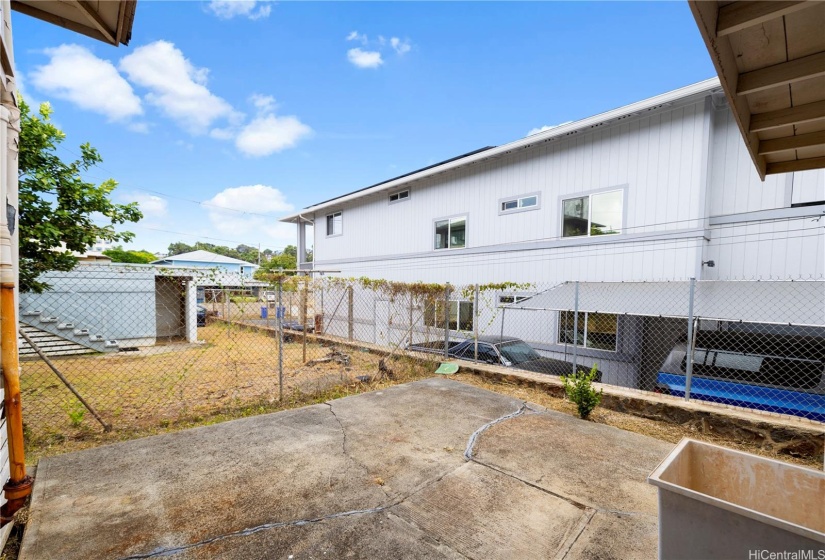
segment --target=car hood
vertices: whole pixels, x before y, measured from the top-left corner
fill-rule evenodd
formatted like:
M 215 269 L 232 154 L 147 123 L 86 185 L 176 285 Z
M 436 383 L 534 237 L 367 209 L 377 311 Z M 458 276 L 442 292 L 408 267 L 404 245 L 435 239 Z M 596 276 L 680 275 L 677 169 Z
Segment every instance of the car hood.
M 549 358 L 540 358 L 515 365 L 512 367 L 529 371 L 554 375 L 568 375 L 572 373 L 572 363 L 560 360 Z M 600 383 L 602 374 L 597 370 L 595 381 Z M 583 366 L 579 366 L 579 372 L 589 372 L 589 368 Z

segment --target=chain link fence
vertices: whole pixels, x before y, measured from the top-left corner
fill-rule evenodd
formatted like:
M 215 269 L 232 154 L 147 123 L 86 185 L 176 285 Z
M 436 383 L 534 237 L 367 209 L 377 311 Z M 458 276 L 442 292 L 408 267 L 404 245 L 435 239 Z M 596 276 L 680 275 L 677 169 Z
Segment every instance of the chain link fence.
M 597 368 L 597 380 L 605 384 L 825 422 L 825 284 L 822 280 L 601 283 L 446 285 L 329 277 L 281 276 L 258 281 L 228 271 L 128 265 L 79 265 L 73 272 L 48 274 L 44 279 L 52 288 L 41 294 L 20 294 L 20 340 L 24 417 L 31 437 L 39 438 L 103 424 L 119 429 L 153 426 L 233 408 L 276 402 L 296 392 L 309 393 L 386 376 L 399 376 L 411 367 L 432 373 L 437 362 L 467 360 L 535 374 L 559 376 Z

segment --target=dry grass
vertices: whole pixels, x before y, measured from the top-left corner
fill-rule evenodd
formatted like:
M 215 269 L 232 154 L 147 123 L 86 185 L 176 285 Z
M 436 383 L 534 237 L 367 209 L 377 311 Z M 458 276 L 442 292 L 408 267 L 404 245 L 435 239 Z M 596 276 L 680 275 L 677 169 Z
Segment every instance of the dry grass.
M 821 468 L 821 461 L 811 457 L 796 457 L 762 448 L 756 444 L 698 431 L 689 427 L 676 424 L 648 419 L 599 407 L 590 414 L 590 421 L 605 424 L 628 431 L 637 433 L 675 444 L 685 437 L 717 444 L 759 455 L 817 469 Z M 567 400 L 555 397 L 540 389 L 527 387 L 505 382 L 494 382 L 473 374 L 459 373 L 453 379 L 472 385 L 534 403 L 549 409 L 577 417 L 576 405 Z
M 41 360 L 23 362 L 21 378 L 29 459 L 159 432 L 169 428 L 178 428 L 303 405 L 330 392 L 340 396 L 365 390 L 364 384 L 356 381 L 356 376 L 377 374 L 379 357 L 364 351 L 345 349 L 351 364 L 346 367 L 333 362 L 305 366 L 300 338 L 284 345 L 284 402 L 279 401 L 278 352 L 276 340 L 266 334 L 241 327 L 216 323 L 199 330 L 199 338 L 207 343 L 200 345 L 179 344 L 153 347 L 134 353 L 116 353 L 54 360 L 55 364 L 84 397 L 114 429 L 113 433 L 102 433 L 101 427 Z M 307 343 L 306 360 L 324 357 L 331 347 Z M 402 373 L 397 379 L 409 379 L 424 373 L 419 366 L 398 364 Z

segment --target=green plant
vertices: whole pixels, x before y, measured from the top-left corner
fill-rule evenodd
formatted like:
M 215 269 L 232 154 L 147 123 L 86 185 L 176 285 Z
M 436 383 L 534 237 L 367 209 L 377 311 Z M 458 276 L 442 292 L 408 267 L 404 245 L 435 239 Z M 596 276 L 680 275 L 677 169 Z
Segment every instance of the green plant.
M 72 427 L 76 428 L 80 426 L 82 422 L 85 415 L 86 411 L 85 407 L 78 401 L 74 401 L 67 411 L 71 422 Z
M 590 414 L 601 401 L 603 390 L 596 391 L 593 387 L 592 383 L 597 374 L 597 366 L 595 363 L 589 372 L 581 370 L 570 376 L 562 376 L 565 393 L 570 400 L 577 405 L 579 416 L 583 419 L 587 419 Z

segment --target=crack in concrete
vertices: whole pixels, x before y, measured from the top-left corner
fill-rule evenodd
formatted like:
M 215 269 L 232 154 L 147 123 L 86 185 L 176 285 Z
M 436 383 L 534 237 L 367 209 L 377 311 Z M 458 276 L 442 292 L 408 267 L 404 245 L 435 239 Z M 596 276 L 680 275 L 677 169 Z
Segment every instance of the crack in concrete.
M 556 553 L 556 558 L 563 560 L 566 559 L 572 549 L 581 536 L 585 531 L 596 514 L 598 512 L 594 509 L 590 509 L 580 521 L 577 528 L 578 530 L 572 540 L 568 537 L 565 541 L 565 543 L 569 542 L 570 543 L 565 545 Z
M 398 504 L 392 504 L 366 509 L 345 511 L 307 519 L 269 523 L 217 536 L 204 540 L 175 547 L 162 548 L 143 554 L 131 555 L 120 560 L 136 560 L 165 557 L 194 548 L 232 538 L 249 536 L 262 531 L 285 527 L 295 527 L 313 524 L 328 520 L 364 514 L 380 513 Z
M 331 413 L 339 425 L 342 435 L 342 454 L 361 468 L 369 475 L 371 474 L 370 470 L 367 465 L 358 460 L 350 454 L 347 443 L 348 442 L 346 429 L 335 411 L 332 402 L 321 403 L 327 405 Z M 390 494 L 385 489 L 381 483 L 379 487 L 387 499 L 391 498 Z
M 473 452 L 478 438 L 488 429 L 497 424 L 517 417 L 524 413 L 525 410 L 535 411 L 529 407 L 525 401 L 521 401 L 521 405 L 518 410 L 498 418 L 485 424 L 475 431 L 470 437 L 466 448 L 464 454 L 465 459 L 469 461 L 473 460 Z

